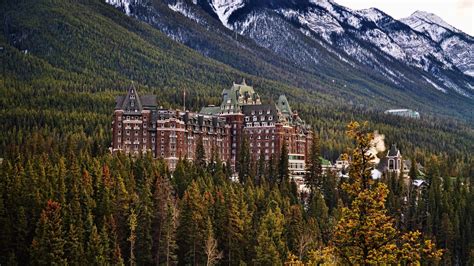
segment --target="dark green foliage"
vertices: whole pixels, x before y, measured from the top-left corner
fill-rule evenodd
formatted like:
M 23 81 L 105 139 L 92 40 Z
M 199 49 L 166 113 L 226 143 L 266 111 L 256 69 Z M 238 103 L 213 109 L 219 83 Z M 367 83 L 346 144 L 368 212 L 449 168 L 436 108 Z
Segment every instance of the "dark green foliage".
M 41 265 L 47 265 L 51 264 L 62 265 L 66 263 L 67 259 L 65 258 L 64 249 L 65 242 L 61 214 L 61 207 L 59 203 L 49 200 L 44 210 L 42 211 L 40 219 L 36 227 L 35 236 L 31 245 L 31 259 L 34 264 Z
M 307 167 L 307 172 L 305 176 L 305 182 L 306 186 L 310 189 L 312 194 L 316 193 L 317 190 L 322 188 L 323 180 L 323 170 L 322 172 L 320 149 L 321 149 L 320 144 L 319 137 L 314 132 L 312 136 L 312 141 L 310 150 L 309 155 Z
M 409 204 L 404 208 L 396 182 L 393 191 L 393 211 L 401 209 L 410 220 L 400 219 L 400 226 L 410 222 L 409 228 L 420 229 L 427 235 L 434 235 L 440 246 L 449 250 L 445 263 L 472 264 L 474 201 L 472 185 L 474 173 L 472 154 L 474 139 L 471 127 L 460 122 L 428 115 L 420 121 L 387 116 L 364 106 L 356 106 L 320 91 L 306 91 L 285 84 L 248 75 L 206 58 L 168 39 L 161 33 L 122 14 L 101 1 L 7 1 L 0 2 L 0 13 L 4 27 L 0 37 L 0 131 L 0 215 L 0 265 L 16 265 L 63 263 L 75 265 L 99 263 L 122 265 L 131 262 L 131 232 L 129 222 L 131 210 L 137 215 L 133 261 L 139 264 L 205 263 L 204 241 L 211 221 L 213 233 L 224 256 L 220 263 L 235 265 L 241 262 L 251 265 L 255 262 L 281 264 L 289 250 L 304 258 L 308 250 L 329 237 L 332 220 L 338 219 L 338 206 L 347 205 L 349 200 L 339 193 L 340 179 L 329 173 L 323 176 L 320 194 L 305 203 L 296 201 L 288 180 L 288 153 L 282 150 L 282 158 L 271 158 L 270 162 L 253 164 L 246 154 L 240 164 L 246 176 L 255 178 L 256 182 L 233 183 L 227 179 L 233 174 L 228 161 L 224 167 L 211 154 L 200 156 L 211 161 L 207 167 L 199 167 L 184 159 L 178 162 L 175 172 L 170 174 L 162 162 L 146 156 L 134 159 L 122 154 L 110 155 L 108 151 L 111 138 L 110 124 L 114 97 L 123 93 L 133 79 L 142 93 L 155 93 L 160 105 L 167 107 L 183 106 L 178 91 L 188 88 L 188 109 L 197 110 L 203 105 L 219 103 L 220 90 L 243 77 L 249 78 L 265 102 L 273 96 L 284 91 L 304 119 L 319 131 L 321 156 L 334 161 L 351 143 L 344 133 L 345 126 L 351 119 L 369 119 L 371 127 L 385 134 L 387 142 L 397 143 L 405 155 L 426 166 L 424 170 L 429 185 L 426 190 L 410 187 Z M 298 248 L 303 240 L 310 243 L 304 249 Z M 311 235 L 311 239 L 302 239 L 300 235 Z
M 239 180 L 244 183 L 248 181 L 249 181 L 250 174 L 251 170 L 251 158 L 249 142 L 247 136 L 243 136 L 241 144 L 239 148 L 239 157 L 236 167 L 239 174 Z

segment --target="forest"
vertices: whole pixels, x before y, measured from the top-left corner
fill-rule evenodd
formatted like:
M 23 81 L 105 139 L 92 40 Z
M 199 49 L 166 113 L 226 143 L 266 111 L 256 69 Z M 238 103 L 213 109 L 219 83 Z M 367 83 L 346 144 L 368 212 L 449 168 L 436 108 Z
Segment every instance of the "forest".
M 92 265 L 218 265 L 222 264 L 237 265 L 315 265 L 397 263 L 405 265 L 416 263 L 470 265 L 473 261 L 472 225 L 473 209 L 472 176 L 448 177 L 451 170 L 436 155 L 426 159 L 424 178 L 430 185 L 422 190 L 394 175 L 386 175 L 380 180 L 370 179 L 373 155 L 367 153 L 373 134 L 367 123 L 353 122 L 346 127 L 346 134 L 351 143 L 346 151 L 352 159 L 348 179 L 339 178 L 330 172 L 323 175 L 321 169 L 319 137 L 314 137 L 305 184 L 311 188 L 311 193 L 299 194 L 288 173 L 288 155 L 284 145 L 280 158 L 274 158 L 271 163 L 254 163 L 246 159 L 244 147 L 239 160 L 240 182 L 230 181 L 231 170 L 213 154 L 205 154 L 204 149 L 198 145 L 195 161 L 181 160 L 172 174 L 163 161 L 153 159 L 149 154 L 136 159 L 122 154 L 112 155 L 106 152 L 97 152 L 97 142 L 81 140 L 82 136 L 71 136 L 64 142 L 58 143 L 39 134 L 34 134 L 26 140 L 21 150 L 4 158 L 0 169 L 0 221 L 2 233 L 0 237 L 0 263 L 7 265 L 49 265 L 53 264 Z M 413 168 L 409 173 L 416 177 L 420 172 Z
M 299 88 L 306 81 L 298 78 L 289 84 L 242 72 L 212 60 L 174 42 L 155 29 L 127 17 L 101 1 L 92 0 L 70 1 L 0 1 L 0 12 L 4 27 L 0 35 L 0 204 L 0 265 L 37 265 L 52 264 L 93 265 L 97 264 L 180 265 L 248 264 L 255 265 L 373 264 L 379 262 L 469 265 L 474 264 L 473 223 L 474 133 L 472 127 L 472 103 L 458 107 L 464 112 L 450 112 L 453 103 L 428 95 L 436 104 L 420 103 L 400 91 L 391 91 L 375 83 L 379 91 L 375 94 L 365 90 L 340 92 L 329 80 L 321 80 L 311 89 Z M 288 176 L 285 155 L 268 164 L 243 160 L 239 163 L 241 182 L 232 182 L 230 170 L 212 154 L 202 154 L 193 162 L 182 160 L 174 172 L 170 172 L 162 161 L 152 159 L 150 155 L 134 158 L 109 153 L 114 96 L 123 95 L 133 81 L 142 94 L 156 94 L 159 105 L 174 108 L 183 107 L 182 91 L 186 90 L 188 108 L 194 112 L 209 104 L 220 104 L 220 91 L 245 77 L 267 104 L 282 92 L 287 95 L 295 111 L 313 128 L 317 142 L 312 151 L 307 183 L 312 189 L 310 194 L 299 195 Z M 384 135 L 387 144 L 397 144 L 404 157 L 423 166 L 423 172 L 413 168 L 410 175 L 425 180 L 428 186 L 419 189 L 397 177 L 388 175 L 377 181 L 369 180 L 366 171 L 372 167 L 361 151 L 375 130 Z M 323 175 L 319 166 L 319 156 L 334 161 L 342 152 L 353 157 L 349 179 L 341 179 L 331 173 Z M 387 94 L 400 101 L 421 108 L 423 118 L 416 120 L 385 115 L 381 109 L 394 107 Z M 284 80 L 289 75 L 261 64 L 250 68 L 261 69 Z M 351 121 L 369 121 L 358 126 Z

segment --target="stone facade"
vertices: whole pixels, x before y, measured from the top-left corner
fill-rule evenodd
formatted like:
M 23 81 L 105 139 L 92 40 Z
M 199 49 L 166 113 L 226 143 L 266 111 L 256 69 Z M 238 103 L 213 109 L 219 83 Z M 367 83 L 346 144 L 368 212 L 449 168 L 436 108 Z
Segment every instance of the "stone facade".
M 179 158 L 195 159 L 196 142 L 201 137 L 207 157 L 210 157 L 211 151 L 218 153 L 222 162 L 229 162 L 235 167 L 242 139 L 245 135 L 249 141 L 250 150 L 254 160 L 258 160 L 262 155 L 266 160 L 279 155 L 282 146 L 285 142 L 288 146 L 290 158 L 297 158 L 291 164 L 292 172 L 304 172 L 306 160 L 311 142 L 311 130 L 299 117 L 297 113 L 292 111 L 285 96 L 281 95 L 276 104 L 262 104 L 260 97 L 251 86 L 247 85 L 244 80 L 242 84 L 235 84 L 229 89 L 224 89 L 222 93 L 222 102 L 220 106 L 211 106 L 205 107 L 198 113 L 180 111 L 157 108 L 156 97 L 148 95 L 140 97 L 133 85 L 129 90 L 126 96 L 117 97 L 112 127 L 113 135 L 111 152 L 122 152 L 135 155 L 142 153 L 151 152 L 155 158 L 164 158 L 168 163 L 169 167 L 173 170 Z

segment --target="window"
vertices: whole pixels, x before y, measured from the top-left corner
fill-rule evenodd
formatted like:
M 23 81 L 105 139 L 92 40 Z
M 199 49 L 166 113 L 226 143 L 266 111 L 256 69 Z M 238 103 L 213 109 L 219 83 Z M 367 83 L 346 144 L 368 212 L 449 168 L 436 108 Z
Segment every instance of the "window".
M 246 123 L 247 122 L 251 119 L 247 116 L 245 118 Z
M 270 121 L 273 120 L 273 116 L 268 116 L 268 120 Z
M 267 110 L 267 114 L 270 114 L 272 112 L 269 110 Z

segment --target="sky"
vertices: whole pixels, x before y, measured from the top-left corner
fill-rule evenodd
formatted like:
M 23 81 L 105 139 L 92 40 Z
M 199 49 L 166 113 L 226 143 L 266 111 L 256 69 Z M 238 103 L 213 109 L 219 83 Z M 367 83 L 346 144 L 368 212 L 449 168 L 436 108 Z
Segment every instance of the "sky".
M 436 14 L 446 22 L 472 36 L 474 36 L 474 0 L 333 0 L 343 6 L 353 9 L 363 9 L 373 7 L 375 7 L 383 11 L 396 19 L 407 17 L 417 10 L 424 11 Z

